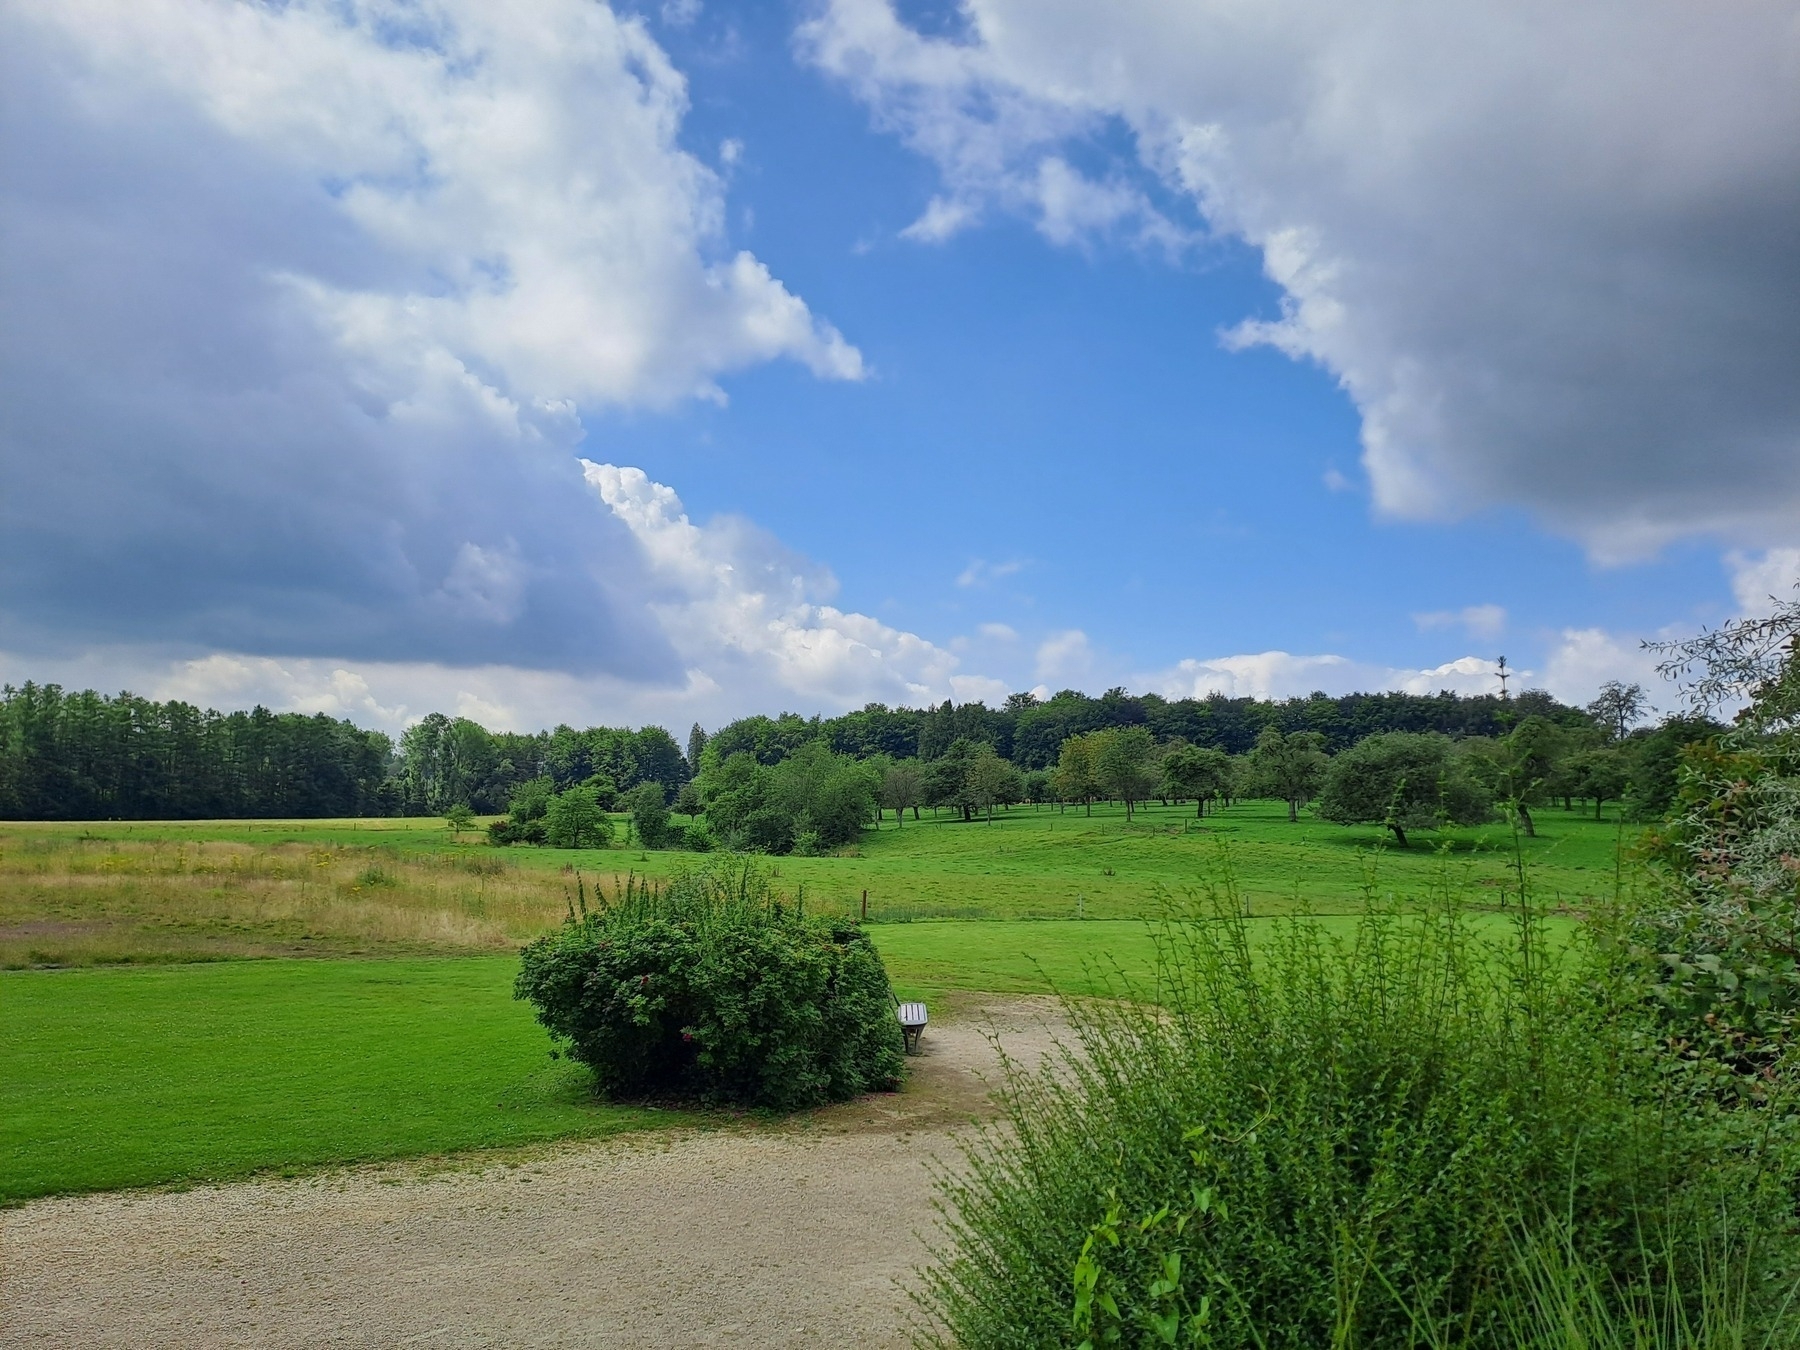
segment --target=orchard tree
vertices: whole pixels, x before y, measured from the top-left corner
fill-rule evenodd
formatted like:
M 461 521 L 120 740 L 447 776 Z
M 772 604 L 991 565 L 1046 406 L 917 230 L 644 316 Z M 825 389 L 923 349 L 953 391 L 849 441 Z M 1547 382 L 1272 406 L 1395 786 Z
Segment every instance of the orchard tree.
M 1328 768 L 1317 807 L 1320 817 L 1342 824 L 1379 823 L 1389 830 L 1400 847 L 1408 846 L 1408 831 L 1431 829 L 1444 824 L 1475 824 L 1491 818 L 1491 798 L 1469 773 L 1449 738 L 1437 733 L 1390 732 L 1369 736 L 1335 757 Z
M 987 821 L 991 824 L 994 804 L 1003 797 L 1016 771 L 988 745 L 983 744 L 970 759 L 966 773 L 966 796 L 976 810 L 985 810 Z
M 1623 799 L 1631 780 L 1630 765 L 1624 752 L 1617 747 L 1605 746 L 1580 750 L 1570 757 L 1567 768 L 1573 795 L 1593 799 L 1596 820 L 1602 819 L 1603 802 Z
M 916 820 L 925 789 L 924 774 L 917 759 L 909 758 L 893 761 L 884 767 L 878 797 L 880 805 L 894 811 L 897 825 L 903 825 L 905 810 L 911 808 Z
M 1132 817 L 1136 803 L 1154 795 L 1159 779 L 1155 758 L 1155 745 L 1149 729 L 1141 726 L 1111 727 L 1089 735 L 1094 742 L 1093 760 L 1095 776 L 1102 791 L 1125 802 L 1128 822 Z
M 1615 680 L 1609 680 L 1602 687 L 1597 697 L 1585 707 L 1587 712 L 1615 741 L 1623 741 L 1632 726 L 1640 720 L 1648 710 L 1647 696 L 1641 685 L 1634 683 L 1628 684 Z
M 971 820 L 974 803 L 969 794 L 969 770 L 982 744 L 960 736 L 948 746 L 943 754 L 930 762 L 925 771 L 925 795 L 927 803 L 936 806 L 951 806 L 960 810 L 964 821 Z
M 1178 799 L 1190 798 L 1196 801 L 1198 816 L 1203 817 L 1206 801 L 1225 792 L 1228 787 L 1231 773 L 1230 757 L 1223 751 L 1215 748 L 1183 745 L 1169 752 L 1162 760 L 1162 787 L 1168 795 Z
M 1248 785 L 1250 790 L 1287 802 L 1290 823 L 1297 822 L 1299 809 L 1314 797 L 1322 786 L 1329 759 L 1324 750 L 1325 737 L 1317 732 L 1282 733 L 1276 726 L 1264 728 L 1248 758 Z
M 1094 745 L 1089 736 L 1070 736 L 1061 743 L 1058 761 L 1052 773 L 1052 783 L 1058 798 L 1063 802 L 1078 801 L 1083 803 L 1087 814 L 1091 816 L 1091 802 L 1100 790 L 1094 760 Z

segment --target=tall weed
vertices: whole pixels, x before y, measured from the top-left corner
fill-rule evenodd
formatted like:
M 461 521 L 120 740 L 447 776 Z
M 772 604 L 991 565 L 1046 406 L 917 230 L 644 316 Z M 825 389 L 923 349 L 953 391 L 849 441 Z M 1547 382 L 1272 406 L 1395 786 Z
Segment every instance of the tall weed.
M 1656 1062 L 1618 1021 L 1638 1005 L 1609 991 L 1581 940 L 1555 948 L 1527 907 L 1509 944 L 1484 942 L 1451 895 L 1434 896 L 1422 913 L 1375 905 L 1344 943 L 1302 916 L 1259 929 L 1228 882 L 1163 925 L 1156 987 L 1115 987 L 1115 998 L 1068 1005 L 1076 1043 L 1044 1071 L 1009 1077 L 1006 1120 L 972 1146 L 966 1168 L 943 1181 L 949 1241 L 926 1276 L 926 1302 L 949 1342 L 967 1347 L 1192 1345 L 1228 1347 L 1503 1347 L 1554 1312 L 1544 1258 L 1562 1252 L 1566 1288 L 1577 1273 L 1608 1318 L 1655 1304 L 1660 1291 L 1704 1291 L 1726 1257 L 1678 1237 L 1723 1216 L 1731 1232 L 1757 1238 L 1727 1245 L 1743 1328 L 1765 1326 L 1793 1259 L 1787 1177 L 1753 1115 L 1701 1115 L 1663 1094 Z M 1645 1249 L 1668 1257 L 1648 1267 Z

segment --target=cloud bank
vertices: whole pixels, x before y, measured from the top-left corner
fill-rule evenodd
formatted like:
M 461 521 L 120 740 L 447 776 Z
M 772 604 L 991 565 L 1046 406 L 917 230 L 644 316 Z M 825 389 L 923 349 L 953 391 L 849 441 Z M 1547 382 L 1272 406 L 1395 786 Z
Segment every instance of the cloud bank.
M 1260 4 L 964 0 L 960 35 L 932 38 L 904 25 L 888 0 L 831 0 L 797 35 L 802 55 L 855 91 L 881 126 L 936 163 L 943 187 L 907 234 L 940 241 L 998 211 L 1024 214 L 1054 243 L 1117 237 L 1185 250 L 1198 228 L 1253 244 L 1282 296 L 1279 314 L 1247 317 L 1226 342 L 1272 346 L 1331 371 L 1360 409 L 1365 463 L 1378 509 L 1400 517 L 1442 518 L 1497 504 L 1521 505 L 1606 560 L 1639 557 L 1678 536 L 1707 532 L 1746 546 L 1792 543 L 1800 513 L 1800 51 L 1800 14 L 1785 4 L 1692 5 L 1682 0 L 1460 7 L 1410 0 L 1355 6 L 1300 0 Z
M 66 649 L 94 641 L 148 642 L 276 656 L 509 665 L 680 684 L 681 657 L 639 601 L 645 556 L 627 525 L 595 503 L 574 456 L 583 412 L 721 397 L 717 377 L 755 363 L 790 358 L 824 378 L 859 378 L 859 353 L 723 233 L 723 185 L 678 143 L 686 85 L 639 23 L 588 0 L 236 3 L 231 0 L 19 0 L 0 9 L 0 237 L 0 294 L 0 619 L 8 648 Z

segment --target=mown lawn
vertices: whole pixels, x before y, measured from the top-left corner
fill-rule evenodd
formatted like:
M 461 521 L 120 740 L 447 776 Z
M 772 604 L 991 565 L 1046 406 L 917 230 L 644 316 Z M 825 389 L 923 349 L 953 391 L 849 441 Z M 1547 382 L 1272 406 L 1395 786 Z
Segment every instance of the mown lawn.
M 256 960 L 130 968 L 18 971 L 0 977 L 0 1202 L 53 1193 L 229 1178 L 264 1170 L 452 1152 L 669 1125 L 698 1117 L 609 1106 L 592 1099 L 585 1070 L 548 1057 L 548 1038 L 511 994 L 515 957 L 367 960 Z M 1154 972 L 1154 929 L 1140 921 L 938 921 L 876 925 L 873 933 L 901 996 L 939 1000 L 952 991 L 1098 993 L 1114 972 L 1142 982 Z M 1352 919 L 1318 920 L 1348 934 Z M 1499 937 L 1506 921 L 1487 919 Z
M 565 1136 L 596 1136 L 663 1123 L 675 1116 L 596 1103 L 583 1070 L 548 1058 L 545 1034 L 509 993 L 516 960 L 491 958 L 357 961 L 271 960 L 142 968 L 12 972 L 0 976 L 0 1198 L 234 1177 L 257 1171 L 501 1146 Z

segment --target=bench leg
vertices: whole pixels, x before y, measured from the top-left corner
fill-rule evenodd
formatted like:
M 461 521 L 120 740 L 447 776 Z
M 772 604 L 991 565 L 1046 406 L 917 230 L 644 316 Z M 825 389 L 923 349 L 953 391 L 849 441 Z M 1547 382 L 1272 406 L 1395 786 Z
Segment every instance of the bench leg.
M 904 1052 L 909 1055 L 917 1055 L 918 1047 L 922 1028 L 916 1027 L 904 1027 L 903 1034 Z

